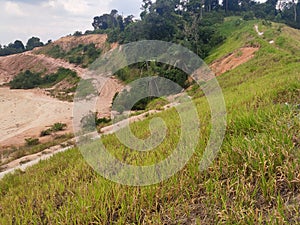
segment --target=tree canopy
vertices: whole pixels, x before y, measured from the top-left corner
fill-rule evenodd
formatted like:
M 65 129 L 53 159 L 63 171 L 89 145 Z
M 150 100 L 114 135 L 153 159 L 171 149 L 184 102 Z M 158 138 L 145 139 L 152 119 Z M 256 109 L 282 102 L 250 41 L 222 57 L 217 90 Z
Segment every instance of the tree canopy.
M 7 46 L 3 46 L 3 48 L 0 44 L 0 56 L 4 56 L 13 54 L 20 53 L 25 51 L 25 48 L 22 42 L 23 41 L 17 40 L 13 43 L 11 43 Z
M 32 37 L 27 41 L 26 48 L 21 40 L 17 40 L 13 43 L 11 43 L 6 46 L 1 46 L 0 44 L 0 56 L 5 56 L 14 54 L 21 53 L 28 50 L 31 50 L 36 47 L 40 47 L 44 45 L 40 40 L 38 37 Z
M 40 47 L 44 45 L 40 40 L 41 39 L 37 37 L 33 37 L 29 39 L 26 45 L 26 50 L 31 50 L 37 47 Z

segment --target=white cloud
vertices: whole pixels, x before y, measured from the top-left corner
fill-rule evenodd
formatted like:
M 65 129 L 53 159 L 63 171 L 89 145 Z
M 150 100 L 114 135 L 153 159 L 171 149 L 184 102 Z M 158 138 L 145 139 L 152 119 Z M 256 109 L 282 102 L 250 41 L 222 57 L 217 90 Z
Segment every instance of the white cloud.
M 63 8 L 64 10 L 73 14 L 81 14 L 85 13 L 89 11 L 89 5 L 87 0 L 49 0 L 48 2 L 43 5 L 46 7 L 50 7 L 54 9 L 61 9 Z
M 25 16 L 26 14 L 22 11 L 20 6 L 16 3 L 15 2 L 7 1 L 4 6 L 5 11 L 8 15 L 17 16 Z
M 5 45 L 16 40 L 22 40 L 25 44 L 29 38 L 35 36 L 39 37 L 43 42 L 47 42 L 50 39 L 55 40 L 65 35 L 72 34 L 77 30 L 81 31 L 92 30 L 93 17 L 101 15 L 104 13 L 110 13 L 111 9 L 115 8 L 125 15 L 134 13 L 134 12 L 139 10 L 140 3 L 142 0 L 126 0 L 122 5 L 118 4 L 124 0 L 0 0 L 0 9 L 3 9 L 0 13 L 0 44 Z M 127 1 L 127 5 L 124 3 Z

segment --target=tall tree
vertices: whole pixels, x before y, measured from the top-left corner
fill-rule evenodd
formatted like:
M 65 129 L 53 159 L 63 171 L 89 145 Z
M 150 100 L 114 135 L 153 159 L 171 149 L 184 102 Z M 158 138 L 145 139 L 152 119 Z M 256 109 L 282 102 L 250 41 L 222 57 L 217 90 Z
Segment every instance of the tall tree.
M 37 47 L 40 47 L 44 45 L 40 40 L 41 39 L 37 37 L 33 37 L 29 39 L 26 45 L 26 50 L 31 50 Z
M 23 41 L 17 40 L 13 43 L 11 47 L 14 48 L 20 52 L 24 51 L 25 49 L 24 44 L 21 42 Z
M 299 16 L 300 10 L 300 1 L 294 0 L 280 0 L 278 4 L 278 7 L 281 13 L 283 19 L 289 24 L 295 27 L 299 28 L 300 26 L 300 20 L 298 14 Z
M 277 10 L 278 0 L 267 0 L 265 4 L 266 4 L 266 13 L 272 16 L 276 16 L 277 12 Z
M 205 6 L 205 11 L 207 12 L 211 12 L 213 10 L 218 10 L 219 8 L 219 1 L 217 0 L 205 0 L 204 4 Z
M 294 12 L 294 22 L 297 22 L 297 7 L 298 1 L 296 0 L 292 0 Z
M 240 1 L 238 0 L 224 0 L 222 1 L 223 9 L 224 7 L 226 14 L 229 11 L 239 11 L 240 9 L 240 3 L 239 5 Z

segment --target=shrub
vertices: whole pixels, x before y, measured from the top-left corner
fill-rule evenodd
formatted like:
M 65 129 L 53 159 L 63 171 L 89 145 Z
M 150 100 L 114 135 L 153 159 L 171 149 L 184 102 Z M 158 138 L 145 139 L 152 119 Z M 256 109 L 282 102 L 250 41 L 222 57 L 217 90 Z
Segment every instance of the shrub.
M 60 67 L 56 73 L 47 75 L 43 77 L 42 78 L 40 73 L 34 73 L 28 70 L 17 75 L 9 84 L 11 89 L 30 89 L 38 87 L 42 87 L 54 85 L 58 83 L 64 79 L 68 77 L 75 78 L 75 82 L 76 84 L 79 80 L 79 76 L 78 78 L 77 73 L 69 69 L 67 69 Z
M 34 73 L 28 70 L 26 70 L 26 71 L 19 74 L 12 80 L 9 84 L 12 89 L 31 89 L 36 87 L 42 83 L 42 79 L 40 74 L 38 73 Z
M 250 12 L 245 12 L 243 18 L 244 20 L 248 21 L 249 20 L 253 20 L 255 17 L 255 15 L 253 11 L 248 11 Z
M 62 123 L 55 123 L 55 124 L 51 126 L 52 127 L 46 130 L 43 130 L 40 135 L 42 137 L 50 135 L 54 132 L 63 131 L 67 126 L 66 124 Z
M 66 124 L 62 123 L 56 123 L 52 126 L 51 130 L 55 132 L 64 130 L 67 126 Z
M 93 131 L 97 126 L 110 123 L 111 121 L 111 119 L 105 118 L 99 118 L 97 117 L 98 113 L 96 112 L 90 112 L 90 113 L 81 119 L 81 126 L 84 131 Z
M 41 131 L 40 137 L 42 137 L 46 136 L 51 135 L 52 131 L 51 129 L 49 129 Z
M 39 139 L 35 138 L 27 138 L 29 139 L 25 139 L 26 143 L 26 146 L 34 146 L 39 144 L 39 142 L 40 144 Z
M 267 20 L 263 20 L 262 23 L 264 26 L 271 27 L 272 26 L 272 22 Z
M 82 36 L 83 35 L 81 31 L 77 31 L 72 35 L 75 36 Z

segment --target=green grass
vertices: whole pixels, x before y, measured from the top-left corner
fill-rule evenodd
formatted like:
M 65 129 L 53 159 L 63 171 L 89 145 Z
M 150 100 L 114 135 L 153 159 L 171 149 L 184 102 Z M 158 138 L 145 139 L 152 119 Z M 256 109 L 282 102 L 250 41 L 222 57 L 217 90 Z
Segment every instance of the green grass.
M 94 172 L 86 163 L 77 149 L 62 153 L 23 172 L 19 171 L 15 174 L 6 176 L 0 183 L 0 224 L 300 224 L 300 210 L 299 204 L 300 188 L 300 135 L 300 114 L 299 105 L 300 75 L 299 58 L 291 53 L 285 45 L 270 45 L 266 39 L 255 37 L 254 41 L 259 42 L 261 47 L 252 60 L 217 78 L 223 91 L 228 113 L 227 130 L 223 145 L 217 158 L 207 170 L 200 173 L 197 168 L 208 139 L 210 122 L 210 112 L 206 99 L 195 88 L 193 92 L 201 123 L 201 137 L 195 154 L 184 169 L 171 178 L 159 184 L 146 187 L 129 187 L 110 182 Z M 180 124 L 176 111 L 172 109 L 159 114 L 169 128 L 166 139 L 162 145 L 150 152 L 138 155 L 121 145 L 114 135 L 106 136 L 103 140 L 109 150 L 121 160 L 135 164 L 156 162 L 166 157 L 172 150 L 178 139 L 178 128 Z M 248 34 L 238 35 L 240 28 L 236 28 L 235 40 L 230 46 L 230 39 L 214 53 L 209 60 L 220 57 L 246 43 Z M 146 120 L 130 125 L 137 137 L 146 138 L 150 135 L 149 126 L 149 119 L 155 116 L 150 116 Z M 249 34 L 256 35 L 252 25 L 260 21 L 245 22 L 245 29 Z M 276 29 L 272 26 L 263 29 Z
M 246 45 L 257 45 L 256 41 L 257 39 L 256 37 L 257 35 L 254 29 L 254 25 L 258 22 L 256 21 L 244 21 L 237 17 L 230 17 L 225 20 L 224 24 L 220 25 L 219 25 L 218 29 L 221 33 L 227 37 L 227 38 L 224 44 L 214 49 L 210 54 L 205 60 L 205 62 L 209 64 L 214 61 L 214 60 L 219 59 Z
M 58 136 L 54 138 L 54 140 L 44 143 L 38 143 L 34 146 L 27 146 L 27 145 L 19 147 L 14 147 L 14 146 L 7 148 L 1 149 L 1 157 L 4 159 L 0 161 L 0 166 L 2 166 L 16 159 L 18 159 L 24 156 L 30 155 L 33 154 L 38 153 L 46 149 L 60 144 L 71 139 L 74 136 L 71 134 L 66 134 L 64 135 L 58 135 Z M 1 168 L 0 168 L 1 171 L 3 169 Z
M 34 73 L 28 70 L 24 72 L 19 73 L 10 83 L 9 81 L 9 86 L 13 89 L 30 89 L 38 87 L 43 88 L 48 88 L 53 86 L 64 80 L 71 84 L 72 85 L 76 85 L 79 81 L 80 78 L 78 77 L 76 72 L 72 71 L 72 70 L 61 67 L 59 67 L 56 73 L 50 74 L 43 76 L 39 73 Z

